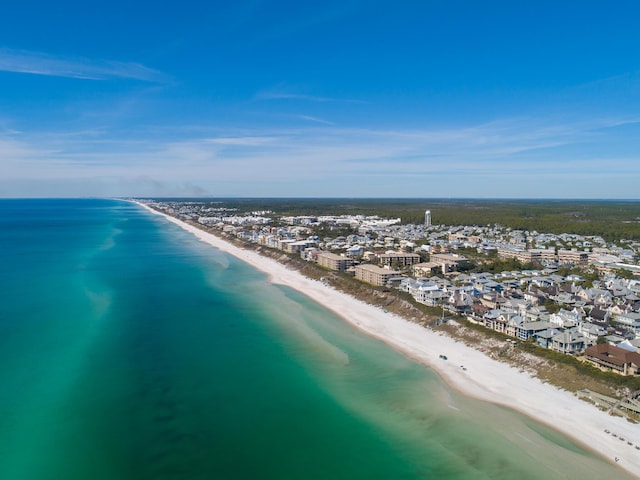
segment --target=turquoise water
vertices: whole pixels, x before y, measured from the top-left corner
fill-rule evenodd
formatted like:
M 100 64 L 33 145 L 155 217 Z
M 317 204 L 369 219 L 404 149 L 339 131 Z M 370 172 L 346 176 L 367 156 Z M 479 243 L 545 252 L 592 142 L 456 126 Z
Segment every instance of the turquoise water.
M 434 373 L 355 330 L 298 292 L 269 284 L 261 273 L 199 241 L 177 227 L 129 203 L 105 200 L 2 200 L 0 204 L 0 479 L 303 479 L 513 479 L 629 477 L 558 434 L 507 409 L 464 398 L 449 390 Z

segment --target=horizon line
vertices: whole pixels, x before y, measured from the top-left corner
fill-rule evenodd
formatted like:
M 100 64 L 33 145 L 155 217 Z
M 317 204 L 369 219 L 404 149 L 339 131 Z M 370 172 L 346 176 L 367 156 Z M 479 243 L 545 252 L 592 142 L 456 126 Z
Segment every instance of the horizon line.
M 92 199 L 115 200 L 204 200 L 213 199 L 218 200 L 222 199 L 227 200 L 378 200 L 382 201 L 386 200 L 427 201 L 544 201 L 558 202 L 581 201 L 604 202 L 640 202 L 640 198 L 608 198 L 586 197 L 464 197 L 374 197 L 360 196 L 356 197 L 344 196 L 222 196 L 147 196 L 93 196 L 59 197 L 47 196 L 39 197 L 35 196 L 25 197 L 4 197 L 0 196 L 0 200 L 87 200 Z

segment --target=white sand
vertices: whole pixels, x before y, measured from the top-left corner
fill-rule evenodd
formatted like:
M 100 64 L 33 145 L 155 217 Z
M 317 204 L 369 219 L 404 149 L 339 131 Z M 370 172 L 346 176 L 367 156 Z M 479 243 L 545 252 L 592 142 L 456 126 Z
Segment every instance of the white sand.
M 276 261 L 249 250 L 245 250 L 195 227 L 143 205 L 139 204 L 151 212 L 162 216 L 209 244 L 244 261 L 267 274 L 271 281 L 297 290 L 336 313 L 346 321 L 370 335 L 432 368 L 440 374 L 448 384 L 465 395 L 510 407 L 569 436 L 612 462 L 617 457 L 619 466 L 640 478 L 640 450 L 635 450 L 635 445 L 640 445 L 640 426 L 632 424 L 619 417 L 613 417 L 567 392 L 544 383 L 526 373 L 492 359 L 480 352 L 446 336 L 359 301 L 354 298 L 291 270 Z M 617 438 L 605 433 L 605 429 L 617 434 Z M 442 353 L 448 357 L 446 361 L 439 358 Z M 627 445 L 630 440 L 634 446 Z

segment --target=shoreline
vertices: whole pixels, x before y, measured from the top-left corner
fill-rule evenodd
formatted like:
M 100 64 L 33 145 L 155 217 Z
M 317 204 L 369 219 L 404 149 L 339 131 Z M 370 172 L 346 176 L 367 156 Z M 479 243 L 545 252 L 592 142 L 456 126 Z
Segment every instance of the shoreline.
M 507 407 L 554 429 L 569 437 L 601 458 L 640 478 L 640 452 L 634 446 L 640 444 L 640 427 L 621 418 L 612 416 L 579 399 L 571 393 L 545 383 L 518 369 L 492 359 L 482 353 L 441 333 L 436 332 L 367 304 L 288 268 L 274 260 L 250 250 L 243 249 L 214 235 L 136 201 L 131 201 L 154 214 L 161 216 L 208 244 L 247 263 L 267 275 L 270 282 L 295 289 L 334 313 L 354 327 L 434 370 L 450 387 L 466 396 Z M 618 438 L 606 433 L 605 429 L 617 434 Z M 446 355 L 448 360 L 442 360 L 438 355 Z

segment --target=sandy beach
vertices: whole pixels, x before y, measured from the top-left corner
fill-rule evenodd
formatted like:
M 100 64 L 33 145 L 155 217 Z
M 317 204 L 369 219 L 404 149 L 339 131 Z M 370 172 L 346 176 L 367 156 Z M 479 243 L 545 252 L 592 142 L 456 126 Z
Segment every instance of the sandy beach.
M 242 249 L 202 230 L 136 202 L 137 204 L 179 226 L 210 245 L 236 257 L 268 275 L 271 282 L 296 289 L 337 314 L 348 323 L 435 370 L 451 387 L 468 396 L 509 407 L 560 431 L 613 463 L 618 459 L 617 465 L 640 479 L 640 451 L 634 448 L 640 444 L 640 427 L 618 417 L 614 417 L 579 399 L 569 392 L 558 389 L 512 367 L 494 360 L 480 352 L 450 338 L 364 303 L 317 281 L 309 279 L 275 261 L 252 251 Z M 439 355 L 446 355 L 448 360 L 442 360 Z

